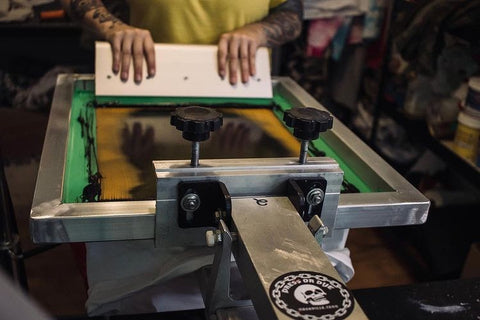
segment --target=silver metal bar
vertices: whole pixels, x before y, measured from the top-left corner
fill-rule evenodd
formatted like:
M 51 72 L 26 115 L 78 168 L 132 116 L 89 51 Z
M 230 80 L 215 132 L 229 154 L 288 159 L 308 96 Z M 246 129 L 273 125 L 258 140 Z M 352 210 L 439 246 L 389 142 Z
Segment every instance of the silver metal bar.
M 56 200 L 40 204 L 31 210 L 30 232 L 32 239 L 35 243 L 56 243 L 136 239 L 153 239 L 155 232 L 155 201 L 128 201 L 68 204 Z
M 39 167 L 37 179 L 37 185 L 33 199 L 32 208 L 44 203 L 54 200 L 60 201 L 62 194 L 63 179 L 66 157 L 66 153 L 69 125 L 70 108 L 72 101 L 74 84 L 78 77 L 72 76 L 60 75 L 57 80 L 51 109 L 45 137 L 45 142 L 43 146 L 42 155 Z
M 335 161 L 325 157 L 312 157 L 307 164 L 299 164 L 296 158 L 281 158 L 207 159 L 203 160 L 200 166 L 196 168 L 191 168 L 185 160 L 154 161 L 154 166 L 157 178 L 157 200 L 177 199 L 177 194 L 175 189 L 179 181 L 212 179 L 224 182 L 233 197 L 256 195 L 285 195 L 283 182 L 292 177 L 322 177 L 328 180 L 326 194 L 339 193 L 341 184 L 343 180 L 343 173 Z
M 233 251 L 241 274 L 248 291 L 251 296 L 255 309 L 260 319 L 334 319 L 334 314 L 343 314 L 342 319 L 367 319 L 360 307 L 351 294 L 343 288 L 343 283 L 339 276 L 303 221 L 299 216 L 288 199 L 279 197 L 266 197 L 267 205 L 260 206 L 253 198 L 234 199 L 232 205 L 232 216 L 234 227 L 238 234 L 238 241 L 234 243 Z M 302 285 L 313 290 L 323 289 L 324 297 L 316 296 L 316 300 L 299 297 L 302 291 Z M 335 284 L 335 289 L 326 283 Z M 324 299 L 323 303 L 318 298 Z
M 343 194 L 340 196 L 335 225 L 335 229 L 341 229 L 356 228 L 406 225 L 421 224 L 425 222 L 427 218 L 430 201 L 418 192 L 379 192 L 377 193 Z
M 191 163 L 191 167 L 198 167 L 199 165 L 199 159 L 200 147 L 200 143 L 197 141 L 193 141 L 192 144 L 192 148 Z
M 299 163 L 301 164 L 305 164 L 307 160 L 308 153 L 308 149 L 309 141 L 305 140 L 302 140 L 301 142 L 301 146 L 299 158 Z

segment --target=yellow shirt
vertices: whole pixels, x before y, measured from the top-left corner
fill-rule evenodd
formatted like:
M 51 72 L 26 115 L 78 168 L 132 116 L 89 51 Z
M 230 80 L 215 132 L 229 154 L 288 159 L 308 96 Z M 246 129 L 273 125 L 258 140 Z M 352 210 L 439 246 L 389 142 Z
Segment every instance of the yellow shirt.
M 130 7 L 130 24 L 137 27 L 150 30 L 155 42 L 168 43 L 213 44 L 217 43 L 220 35 L 251 23 L 259 21 L 266 17 L 270 9 L 277 6 L 287 0 L 128 0 Z

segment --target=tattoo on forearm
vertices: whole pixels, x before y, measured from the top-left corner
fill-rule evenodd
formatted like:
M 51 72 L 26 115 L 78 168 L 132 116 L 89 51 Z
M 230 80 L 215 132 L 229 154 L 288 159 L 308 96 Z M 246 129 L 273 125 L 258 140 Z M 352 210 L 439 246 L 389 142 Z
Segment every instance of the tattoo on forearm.
M 120 20 L 111 14 L 104 8 L 99 8 L 94 11 L 93 17 L 94 21 L 96 18 L 100 24 L 110 22 L 112 23 L 109 28 L 113 28 L 115 26 L 114 25 L 122 23 Z
M 71 2 L 71 6 L 72 14 L 74 14 L 76 18 L 80 20 L 84 18 L 87 12 L 96 9 L 100 7 L 103 7 L 103 3 L 99 0 L 72 0 Z
M 83 19 L 88 12 L 94 10 L 92 17 L 94 21 L 96 20 L 101 24 L 110 22 L 111 24 L 109 27 L 111 30 L 115 25 L 123 23 L 119 19 L 114 16 L 104 7 L 103 3 L 99 0 L 72 0 L 71 4 L 72 12 L 75 16 L 79 20 Z
M 267 38 L 267 46 L 273 46 L 280 45 L 288 41 L 295 39 L 301 33 L 303 14 L 303 2 L 300 0 L 287 0 L 285 3 L 273 9 L 269 15 L 261 22 Z

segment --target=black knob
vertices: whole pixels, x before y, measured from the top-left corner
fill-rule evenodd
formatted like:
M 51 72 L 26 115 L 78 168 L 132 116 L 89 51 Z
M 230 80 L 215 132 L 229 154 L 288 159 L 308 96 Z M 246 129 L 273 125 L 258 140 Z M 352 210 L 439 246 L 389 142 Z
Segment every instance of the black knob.
M 182 135 L 186 140 L 198 142 L 207 140 L 212 132 L 220 128 L 223 123 L 223 118 L 222 114 L 210 108 L 195 106 L 185 107 L 177 108 L 171 115 L 170 123 L 178 129 L 182 131 Z
M 333 124 L 333 117 L 328 112 L 319 110 L 314 108 L 295 108 L 285 111 L 283 120 L 286 125 L 294 129 L 294 136 L 302 140 L 308 141 L 317 139 L 320 133 L 332 128 Z

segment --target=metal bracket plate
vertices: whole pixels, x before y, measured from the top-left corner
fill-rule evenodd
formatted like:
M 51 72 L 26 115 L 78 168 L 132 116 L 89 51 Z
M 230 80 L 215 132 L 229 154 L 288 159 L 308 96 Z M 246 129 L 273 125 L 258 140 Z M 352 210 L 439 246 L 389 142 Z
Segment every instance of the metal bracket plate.
M 262 159 L 224 159 L 202 160 L 200 167 L 192 168 L 187 161 L 154 161 L 157 178 L 156 223 L 155 239 L 157 245 L 170 243 L 182 232 L 177 222 L 178 210 L 177 202 L 179 197 L 178 190 L 179 183 L 194 183 L 200 181 L 219 181 L 226 185 L 232 198 L 245 197 L 287 196 L 287 181 L 292 178 L 305 179 L 324 179 L 328 182 L 325 191 L 325 198 L 322 211 L 322 220 L 332 231 L 335 222 L 341 185 L 343 178 L 343 172 L 335 161 L 329 158 L 311 158 L 307 164 L 299 164 L 296 158 L 264 158 Z M 195 239 L 202 239 L 207 228 L 196 228 L 188 231 L 196 234 Z
M 214 181 L 202 181 L 193 183 L 185 182 L 179 182 L 178 187 L 178 203 L 177 207 L 178 213 L 178 225 L 182 228 L 209 227 L 216 227 L 221 219 L 229 226 L 231 222 L 231 197 L 226 187 L 222 182 Z

